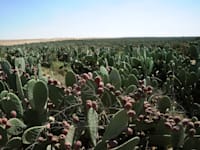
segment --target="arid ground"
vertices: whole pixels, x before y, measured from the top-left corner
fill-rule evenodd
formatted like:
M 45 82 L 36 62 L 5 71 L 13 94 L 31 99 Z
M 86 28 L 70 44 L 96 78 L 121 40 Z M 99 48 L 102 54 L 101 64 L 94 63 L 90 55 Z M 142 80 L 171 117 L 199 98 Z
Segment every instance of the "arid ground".
M 48 39 L 27 39 L 13 40 L 0 40 L 0 46 L 4 45 L 2 46 L 17 45 L 23 44 L 36 43 L 43 42 L 56 41 L 60 41 L 69 39 L 73 39 L 71 38 L 50 38 Z

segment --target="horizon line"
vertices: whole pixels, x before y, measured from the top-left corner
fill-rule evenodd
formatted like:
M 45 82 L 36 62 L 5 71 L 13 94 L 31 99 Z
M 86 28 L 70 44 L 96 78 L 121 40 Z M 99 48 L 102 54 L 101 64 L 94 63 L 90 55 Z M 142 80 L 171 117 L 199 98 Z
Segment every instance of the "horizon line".
M 47 37 L 35 38 L 19 38 L 1 39 L 0 37 L 0 41 L 13 41 L 28 40 L 26 41 L 31 40 L 75 40 L 90 39 L 116 39 L 131 38 L 195 38 L 200 37 L 200 35 L 183 35 L 185 36 L 177 35 L 171 35 L 167 36 L 163 35 L 165 36 L 111 36 L 113 37 L 109 36 L 105 37 L 101 36 L 97 37 L 53 37 L 45 38 Z

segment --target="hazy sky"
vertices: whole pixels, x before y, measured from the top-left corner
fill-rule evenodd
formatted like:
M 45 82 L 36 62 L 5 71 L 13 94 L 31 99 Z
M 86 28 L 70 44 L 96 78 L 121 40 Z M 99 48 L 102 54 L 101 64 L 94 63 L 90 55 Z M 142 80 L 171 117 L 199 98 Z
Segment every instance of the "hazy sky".
M 148 36 L 200 36 L 200 0 L 0 0 L 0 39 L 41 38 L 64 37 L 125 37 Z

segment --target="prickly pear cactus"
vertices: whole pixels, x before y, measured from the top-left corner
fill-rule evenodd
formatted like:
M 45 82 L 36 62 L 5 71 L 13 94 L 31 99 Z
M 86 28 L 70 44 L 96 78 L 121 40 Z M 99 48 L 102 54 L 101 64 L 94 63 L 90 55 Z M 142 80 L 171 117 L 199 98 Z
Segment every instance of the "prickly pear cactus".
M 188 137 L 185 141 L 185 142 L 183 146 L 183 150 L 190 150 L 195 149 L 199 149 L 199 147 L 200 141 L 198 137 Z
M 94 150 L 98 150 L 107 149 L 107 143 L 104 141 L 99 141 L 95 147 Z
M 124 143 L 119 146 L 112 149 L 113 150 L 135 150 L 136 146 L 139 144 L 140 140 L 140 138 L 136 136 L 137 137 L 134 137 Z
M 24 112 L 24 116 L 23 117 L 24 121 L 28 127 L 37 126 L 39 126 L 45 124 L 47 122 L 48 114 L 48 110 L 45 110 L 45 109 L 41 111 L 38 111 L 33 109 L 29 109 Z
M 75 129 L 74 125 L 71 125 L 69 128 L 68 134 L 67 135 L 65 139 L 65 142 L 67 142 L 71 145 L 73 145 L 73 143 L 75 135 L 76 127 Z
M 7 128 L 7 132 L 9 135 L 16 136 L 22 133 L 23 133 L 23 132 L 26 127 L 26 126 L 22 121 L 17 118 L 12 118 L 8 120 L 8 122 L 11 126 L 8 130 Z
M 185 45 L 179 42 L 174 44 L 173 39 L 173 46 L 159 42 L 155 44 L 150 42 L 135 42 L 120 40 L 119 44 L 113 44 L 118 40 L 111 40 L 111 42 L 104 42 L 96 41 L 88 45 L 82 44 L 86 40 L 78 41 L 61 42 L 58 47 L 53 44 L 43 43 L 31 45 L 18 46 L 0 47 L 0 149 L 9 149 L 58 150 L 72 149 L 76 150 L 85 149 L 104 150 L 108 149 L 113 150 L 151 149 L 156 147 L 158 149 L 199 149 L 200 142 L 199 138 L 200 132 L 199 109 L 200 69 L 200 61 L 198 58 L 199 41 L 194 38 Z M 65 75 L 62 81 L 55 80 L 48 76 L 43 75 L 42 71 L 47 73 L 52 70 L 56 70 L 55 77 L 59 74 Z M 191 47 L 195 48 L 196 57 L 193 61 L 189 51 Z M 187 111 L 189 118 L 184 118 Z M 43 69 L 47 66 L 49 70 Z M 57 64 L 61 67 L 56 68 Z M 61 84 L 65 81 L 65 85 Z
M 18 96 L 13 93 L 9 92 L 2 91 L 1 93 L 2 97 L 0 101 L 0 104 L 3 111 L 9 116 L 10 116 L 11 111 L 14 111 L 12 110 L 16 111 L 17 115 L 18 118 L 19 116 L 19 118 L 23 116 L 23 109 L 21 101 L 18 97 Z
M 22 146 L 22 141 L 21 137 L 14 137 L 10 139 L 7 143 L 5 149 L 22 149 L 23 145 Z
M 34 105 L 32 106 L 33 108 L 34 109 L 38 111 L 40 111 L 46 109 L 47 105 L 48 92 L 48 88 L 46 84 L 47 83 L 45 83 L 42 81 L 37 81 L 34 86 L 33 89 L 33 100 L 34 104 L 33 102 Z
M 93 146 L 96 146 L 96 138 L 98 135 L 98 115 L 96 111 L 92 108 L 91 107 L 88 111 L 87 116 L 87 120 L 88 128 L 90 136 Z
M 3 81 L 1 79 L 0 81 L 0 91 L 1 93 L 4 89 L 5 91 L 5 86 Z
M 37 81 L 34 79 L 32 79 L 28 81 L 27 84 L 27 96 L 30 103 L 33 108 L 34 106 L 33 93 L 33 88 L 35 84 Z
M 6 60 L 2 60 L 1 62 L 1 66 L 3 70 L 7 75 L 11 74 L 11 67 L 10 63 Z
M 8 136 L 6 130 L 6 129 L 1 126 L 0 127 L 0 136 L 1 134 L 0 146 L 2 146 L 6 145 L 6 144 L 8 140 Z
M 166 112 L 167 109 L 170 109 L 171 105 L 171 99 L 167 96 L 161 96 L 158 101 L 158 110 L 159 108 L 160 112 L 164 112 L 162 113 Z
M 44 126 L 35 126 L 30 128 L 29 128 L 26 130 L 25 131 L 22 136 L 22 140 L 23 144 L 30 144 L 34 143 L 37 139 L 37 138 L 41 133 L 41 132 L 44 128 Z
M 100 74 L 102 78 L 104 83 L 108 83 L 109 81 L 109 74 L 107 70 L 104 66 L 100 66 Z
M 121 109 L 123 110 L 118 111 L 113 117 L 110 121 L 110 122 L 107 128 L 106 129 L 102 139 L 104 141 L 109 140 L 116 137 L 117 136 L 128 126 L 128 119 L 129 121 L 128 117 L 129 118 L 127 114 L 126 110 L 125 110 Z
M 186 138 L 185 129 L 182 123 L 180 123 L 176 126 L 180 129 L 178 131 L 174 131 L 172 134 L 172 145 L 174 148 L 178 148 L 183 147 L 185 136 Z
M 19 74 L 20 72 L 20 77 L 24 71 L 25 73 L 25 61 L 23 57 L 16 57 L 15 60 L 15 68 L 17 68 L 20 70 Z
M 81 97 L 83 101 L 85 101 L 89 99 L 94 100 L 92 99 L 96 99 L 96 86 L 95 82 L 91 80 L 87 80 L 85 84 L 81 87 Z
M 61 88 L 54 85 L 48 85 L 49 93 L 49 97 L 52 103 L 55 104 L 56 107 L 60 106 L 60 105 L 64 98 L 64 94 L 65 94 L 63 90 L 62 88 L 61 90 Z
M 101 101 L 105 107 L 110 107 L 115 103 L 117 102 L 116 97 L 112 92 L 107 89 L 105 89 L 102 95 L 101 100 Z
M 20 76 L 18 69 L 17 68 L 16 77 L 16 84 L 18 93 L 21 100 L 25 99 L 24 98 L 24 93 L 22 84 Z
M 65 77 L 65 82 L 66 86 L 73 86 L 73 83 L 74 85 L 77 81 L 75 73 L 72 71 L 68 71 Z
M 149 140 L 150 144 L 155 146 L 159 146 L 163 148 L 167 148 L 171 146 L 171 135 L 165 134 L 167 135 L 150 135 Z
M 136 85 L 130 85 L 125 89 L 124 93 L 125 95 L 129 95 L 128 94 L 133 92 L 136 91 L 137 87 Z
M 127 82 L 126 80 L 126 85 L 127 87 L 131 85 L 136 85 L 137 87 L 139 83 L 137 78 L 134 74 L 130 74 L 128 77 Z
M 37 66 L 38 69 L 38 73 L 37 71 L 38 78 L 42 80 L 43 78 L 43 76 L 41 64 L 38 64 L 38 68 Z
M 112 70 L 109 75 L 110 83 L 115 86 L 116 89 L 119 89 L 121 86 L 121 81 L 122 83 L 120 75 L 118 70 L 114 68 L 112 68 Z

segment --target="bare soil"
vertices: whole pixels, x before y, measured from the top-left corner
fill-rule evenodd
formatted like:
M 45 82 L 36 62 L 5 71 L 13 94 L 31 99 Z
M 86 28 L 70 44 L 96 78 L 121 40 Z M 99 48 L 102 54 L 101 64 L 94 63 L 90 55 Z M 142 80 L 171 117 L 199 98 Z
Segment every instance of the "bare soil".
M 0 40 L 0 46 L 7 46 L 16 45 L 25 44 L 36 43 L 45 42 L 56 41 L 71 40 L 73 39 L 71 38 L 72 39 L 68 38 L 53 38 L 49 39 L 27 39 L 13 40 Z

